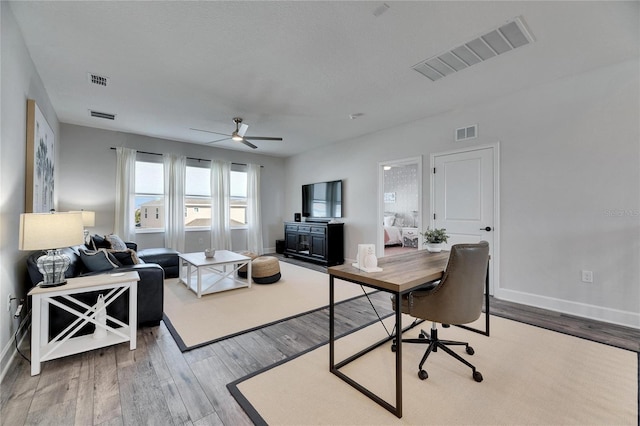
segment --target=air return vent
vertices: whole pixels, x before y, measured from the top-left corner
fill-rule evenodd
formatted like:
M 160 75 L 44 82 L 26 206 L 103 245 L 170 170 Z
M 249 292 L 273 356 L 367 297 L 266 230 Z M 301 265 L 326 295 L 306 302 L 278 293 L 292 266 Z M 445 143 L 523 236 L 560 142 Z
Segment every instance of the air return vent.
M 535 40 L 526 27 L 521 17 L 517 17 L 504 25 L 451 50 L 427 59 L 413 66 L 413 69 L 434 81 L 453 73 L 469 67 L 478 63 L 528 44 Z
M 465 140 L 474 139 L 478 137 L 478 125 L 476 124 L 471 126 L 459 128 L 455 129 L 455 140 L 456 142 Z
M 88 73 L 88 81 L 92 84 L 98 85 L 104 87 L 105 87 L 109 84 L 109 80 L 110 80 L 108 77 L 102 76 L 92 73 Z
M 116 116 L 115 114 L 108 113 L 95 111 L 93 110 L 89 110 L 90 116 L 92 117 L 105 119 L 110 120 L 114 120 Z

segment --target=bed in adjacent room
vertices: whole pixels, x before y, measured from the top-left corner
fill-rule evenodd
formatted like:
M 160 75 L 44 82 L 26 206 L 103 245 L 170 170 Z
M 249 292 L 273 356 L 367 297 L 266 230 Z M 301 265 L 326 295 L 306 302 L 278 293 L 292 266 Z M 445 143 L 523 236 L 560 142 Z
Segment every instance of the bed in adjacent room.
M 384 230 L 384 246 L 402 245 L 402 225 L 397 217 L 395 213 L 385 213 L 383 226 Z

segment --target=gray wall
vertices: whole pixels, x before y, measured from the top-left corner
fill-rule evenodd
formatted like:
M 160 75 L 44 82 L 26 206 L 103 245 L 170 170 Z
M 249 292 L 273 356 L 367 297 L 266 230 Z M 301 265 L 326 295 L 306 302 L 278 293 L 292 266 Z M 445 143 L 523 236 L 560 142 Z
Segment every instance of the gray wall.
M 376 243 L 378 162 L 417 156 L 423 157 L 423 170 L 429 170 L 430 154 L 484 144 L 500 143 L 500 195 L 501 239 L 500 282 L 494 293 L 498 297 L 640 328 L 640 151 L 639 62 L 635 60 L 555 81 L 481 104 L 463 107 L 455 111 L 292 157 L 287 160 L 286 205 L 285 216 L 291 217 L 301 207 L 300 185 L 311 181 L 344 179 L 345 243 L 346 257 L 355 258 L 358 243 Z M 460 143 L 453 142 L 454 128 L 479 123 L 479 139 Z M 429 224 L 430 173 L 424 173 L 422 223 Z M 594 284 L 581 283 L 581 269 L 594 271 Z
M 27 99 L 34 99 L 56 136 L 58 142 L 60 138 L 58 120 L 42 82 L 35 68 L 8 3 L 3 1 L 0 5 L 1 23 L 1 41 L 0 126 L 1 130 L 0 149 L 0 297 L 1 304 L 0 315 L 0 347 L 2 351 L 0 358 L 0 371 L 4 372 L 13 351 L 12 338 L 18 326 L 19 320 L 14 320 L 11 313 L 7 311 L 7 298 L 9 294 L 20 299 L 26 299 L 26 276 L 25 261 L 27 253 L 18 250 L 19 215 L 25 211 L 25 200 Z M 60 176 L 59 162 L 55 164 L 56 178 Z M 16 305 L 15 300 L 12 307 L 15 311 Z
M 225 150 L 203 145 L 190 144 L 132 134 L 73 125 L 64 123 L 59 126 L 62 135 L 60 149 L 59 210 L 64 211 L 82 209 L 96 211 L 96 226 L 90 232 L 104 235 L 113 232 L 115 217 L 116 152 L 110 148 L 121 146 L 154 153 L 174 153 L 200 159 L 221 159 L 233 162 L 259 164 L 263 166 L 261 170 L 261 203 L 263 226 L 263 237 L 265 249 L 271 251 L 275 250 L 275 240 L 282 237 L 283 205 L 284 194 L 280 190 L 284 183 L 284 160 L 280 158 L 256 154 L 250 152 Z M 209 232 L 188 231 L 186 235 L 186 251 L 200 251 L 210 246 Z M 164 233 L 137 233 L 136 240 L 140 249 L 154 247 L 164 247 Z M 232 234 L 233 250 L 238 251 L 246 249 L 246 230 L 233 230 Z

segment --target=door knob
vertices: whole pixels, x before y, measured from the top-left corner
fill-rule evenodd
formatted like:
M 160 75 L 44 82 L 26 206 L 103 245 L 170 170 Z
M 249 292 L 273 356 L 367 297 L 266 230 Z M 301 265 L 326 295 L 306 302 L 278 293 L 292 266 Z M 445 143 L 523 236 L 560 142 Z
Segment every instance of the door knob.
M 488 232 L 492 230 L 493 229 L 489 226 L 488 226 L 484 228 L 479 229 L 485 231 L 487 231 Z

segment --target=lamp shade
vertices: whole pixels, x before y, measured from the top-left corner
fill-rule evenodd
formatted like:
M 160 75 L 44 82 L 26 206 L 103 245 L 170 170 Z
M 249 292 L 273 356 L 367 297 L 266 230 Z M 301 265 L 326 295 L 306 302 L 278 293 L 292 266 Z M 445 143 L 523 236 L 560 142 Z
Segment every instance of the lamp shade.
M 44 250 L 67 247 L 84 243 L 84 238 L 82 214 L 78 212 L 76 213 L 25 213 L 20 215 L 19 242 L 19 250 Z
M 68 213 L 80 213 L 82 214 L 83 226 L 86 227 L 94 227 L 95 225 L 95 213 L 96 212 L 92 211 L 80 210 L 82 211 L 71 211 Z

